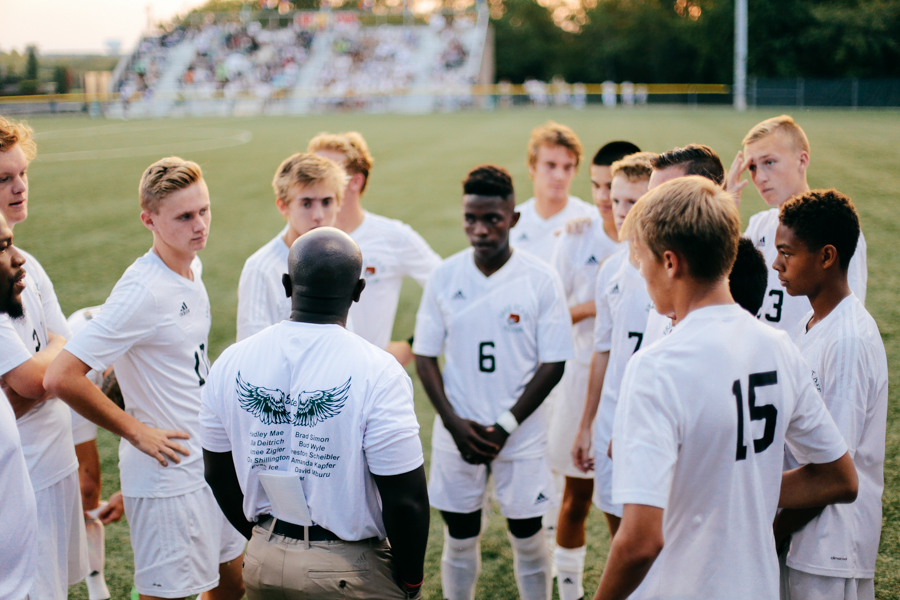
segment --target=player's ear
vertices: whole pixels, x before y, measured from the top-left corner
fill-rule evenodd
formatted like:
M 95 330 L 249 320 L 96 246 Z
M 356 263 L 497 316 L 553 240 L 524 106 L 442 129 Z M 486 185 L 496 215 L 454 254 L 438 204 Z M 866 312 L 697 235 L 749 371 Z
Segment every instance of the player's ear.
M 819 251 L 820 263 L 823 269 L 829 269 L 836 265 L 839 265 L 839 258 L 837 250 L 833 245 L 827 244 Z
M 282 275 L 282 282 L 286 295 L 289 299 L 292 295 L 292 284 L 291 279 L 289 274 L 286 273 Z
M 276 198 L 275 204 L 279 212 L 287 219 L 288 213 L 288 203 L 281 198 Z
M 663 254 L 661 260 L 668 276 L 673 279 L 677 278 L 685 273 L 686 264 L 681 256 L 673 250 L 666 250 Z
M 359 302 L 362 293 L 366 286 L 366 281 L 364 278 L 360 278 L 357 283 L 354 289 L 353 294 L 353 302 Z
M 809 165 L 810 157 L 808 151 L 801 151 L 798 158 L 799 162 L 799 168 L 801 172 L 805 173 Z
M 142 222 L 146 228 L 152 231 L 156 231 L 156 227 L 154 221 L 154 216 L 152 212 L 144 210 L 141 213 L 140 217 Z
M 510 228 L 515 227 L 519 220 L 521 215 L 518 211 L 514 211 L 512 214 Z

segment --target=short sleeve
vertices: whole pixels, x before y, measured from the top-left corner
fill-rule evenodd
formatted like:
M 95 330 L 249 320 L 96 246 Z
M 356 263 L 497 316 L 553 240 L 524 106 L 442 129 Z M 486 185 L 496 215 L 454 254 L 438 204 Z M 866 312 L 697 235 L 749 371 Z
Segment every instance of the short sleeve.
M 416 231 L 404 224 L 407 250 L 399 255 L 404 258 L 404 274 L 413 278 L 424 288 L 432 272 L 441 262 L 441 258 Z
M 223 376 L 221 364 L 218 360 L 210 371 L 206 384 L 201 391 L 201 406 L 199 416 L 199 433 L 200 443 L 203 448 L 212 452 L 229 452 L 233 449 L 225 427 L 218 412 L 224 404 L 225 396 L 223 392 Z
M 442 310 L 437 295 L 436 282 L 433 277 L 426 284 L 422 299 L 417 313 L 413 347 L 413 353 L 422 356 L 438 357 L 442 353 L 447 331 Z
M 239 282 L 238 293 L 237 320 L 237 341 L 241 341 L 274 324 L 273 315 L 279 305 L 280 298 L 273 298 L 274 286 L 260 269 L 256 268 L 248 262 L 244 265 Z
M 72 335 L 71 330 L 59 304 L 53 284 L 46 272 L 37 260 L 27 253 L 26 262 L 26 267 L 35 282 L 41 301 L 46 325 L 48 330 L 54 334 L 61 335 L 67 339 L 71 339 Z
M 32 353 L 28 349 L 22 341 L 15 329 L 8 315 L 2 314 L 0 317 L 0 377 L 26 362 L 32 357 Z
M 862 340 L 856 337 L 846 337 L 838 340 L 825 350 L 823 372 L 817 374 L 821 384 L 823 401 L 849 448 L 851 457 L 855 455 L 856 449 L 866 421 L 869 376 L 867 370 Z
M 851 259 L 848 275 L 848 285 L 864 307 L 867 289 L 867 246 L 865 238 L 861 231 L 855 252 Z
M 611 311 L 605 290 L 610 271 L 605 262 L 598 272 L 595 287 L 595 304 L 596 314 L 594 323 L 593 344 L 595 352 L 610 352 L 612 344 L 612 331 L 613 325 Z
M 570 235 L 563 233 L 559 243 L 556 246 L 551 263 L 561 280 L 564 292 L 567 298 L 572 294 L 574 287 L 574 270 L 570 252 L 569 252 L 572 239 Z
M 368 407 L 363 440 L 363 446 L 369 471 L 374 475 L 387 476 L 397 475 L 409 472 L 424 464 L 422 448 L 418 433 L 419 427 L 414 408 L 412 383 L 407 374 L 398 368 L 396 374 L 384 377 L 385 381 L 379 382 L 372 392 L 373 398 Z
M 678 455 L 680 423 L 677 392 L 666 388 L 644 352 L 633 355 L 626 367 L 616 409 L 612 438 L 614 455 L 612 488 L 613 502 L 620 504 L 642 504 L 666 509 Z
M 558 276 L 551 272 L 541 291 L 537 327 L 537 339 L 538 361 L 542 363 L 562 362 L 573 358 L 574 352 L 571 316 L 567 305 L 563 288 Z
M 66 345 L 65 349 L 94 370 L 103 371 L 136 344 L 153 335 L 158 324 L 156 320 L 159 314 L 155 298 L 144 283 L 133 277 L 119 282 L 97 315 Z
M 798 355 L 796 359 L 796 367 L 788 370 L 795 378 L 796 402 L 785 435 L 786 444 L 793 455 L 801 464 L 822 464 L 835 461 L 847 451 L 847 446 L 834 420 L 828 411 L 823 400 L 815 388 L 811 377 L 808 375 L 811 371 L 805 360 Z

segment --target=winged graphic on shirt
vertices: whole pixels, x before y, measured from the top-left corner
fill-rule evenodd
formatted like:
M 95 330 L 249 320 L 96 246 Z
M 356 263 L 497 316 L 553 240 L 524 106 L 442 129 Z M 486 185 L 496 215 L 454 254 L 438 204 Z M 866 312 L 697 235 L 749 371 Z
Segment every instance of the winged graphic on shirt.
M 294 403 L 291 399 L 289 394 L 285 395 L 281 390 L 252 385 L 244 381 L 239 371 L 236 380 L 236 389 L 241 407 L 261 421 L 264 425 L 286 424 L 291 422 L 290 410 L 288 406 Z
M 339 386 L 326 390 L 321 390 L 310 392 L 302 391 L 297 399 L 290 402 L 298 407 L 291 423 L 298 426 L 313 426 L 327 419 L 338 415 L 343 407 L 348 397 L 352 378 L 348 378 L 346 382 Z

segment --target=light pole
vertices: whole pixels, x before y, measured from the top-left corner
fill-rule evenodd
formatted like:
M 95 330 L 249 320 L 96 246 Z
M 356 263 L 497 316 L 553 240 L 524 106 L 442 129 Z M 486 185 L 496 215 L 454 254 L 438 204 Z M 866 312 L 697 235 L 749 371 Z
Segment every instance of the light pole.
M 747 0 L 735 0 L 735 18 L 734 75 L 733 88 L 734 108 L 738 111 L 745 111 L 747 107 L 746 98 L 746 77 L 748 38 L 748 25 Z

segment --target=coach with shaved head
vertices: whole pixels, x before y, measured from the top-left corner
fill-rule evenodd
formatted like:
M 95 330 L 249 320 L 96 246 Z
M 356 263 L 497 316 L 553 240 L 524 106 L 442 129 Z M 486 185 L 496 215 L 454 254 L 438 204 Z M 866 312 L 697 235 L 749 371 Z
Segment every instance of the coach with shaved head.
M 391 355 L 344 329 L 350 305 L 359 299 L 366 282 L 361 278 L 362 256 L 356 243 L 343 232 L 326 226 L 303 235 L 291 246 L 284 285 L 292 304 L 291 317 L 228 348 L 213 365 L 204 391 L 200 419 L 207 479 L 225 515 L 250 541 L 245 555 L 243 575 L 248 598 L 419 598 L 430 513 L 411 380 Z

